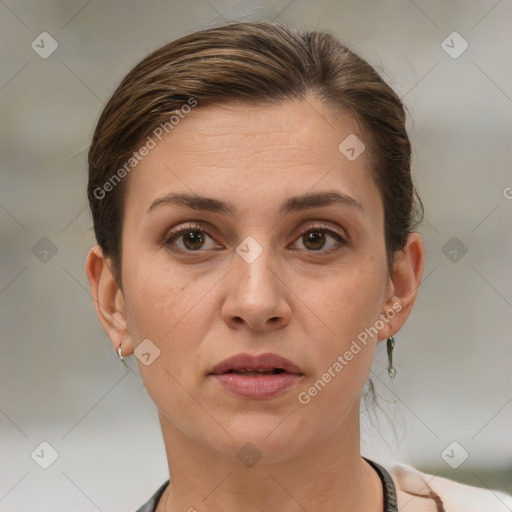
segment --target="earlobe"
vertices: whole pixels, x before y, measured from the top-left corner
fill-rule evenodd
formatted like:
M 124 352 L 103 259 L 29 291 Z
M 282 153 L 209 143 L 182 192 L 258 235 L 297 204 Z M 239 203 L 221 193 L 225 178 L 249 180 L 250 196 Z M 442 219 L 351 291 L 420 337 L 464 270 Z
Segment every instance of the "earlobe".
M 417 232 L 413 232 L 408 235 L 405 247 L 401 250 L 396 252 L 393 273 L 390 279 L 388 296 L 384 306 L 385 310 L 384 314 L 394 309 L 394 315 L 379 333 L 379 339 L 386 339 L 396 333 L 401 329 L 411 312 L 416 299 L 423 274 L 424 266 L 424 247 L 421 235 Z
M 117 285 L 114 278 L 109 264 L 110 260 L 104 256 L 101 247 L 96 244 L 90 250 L 87 256 L 85 267 L 96 311 L 101 324 L 109 337 L 116 353 L 121 346 L 124 357 L 133 353 L 132 341 L 130 336 L 126 319 L 126 313 L 124 300 L 121 291 Z

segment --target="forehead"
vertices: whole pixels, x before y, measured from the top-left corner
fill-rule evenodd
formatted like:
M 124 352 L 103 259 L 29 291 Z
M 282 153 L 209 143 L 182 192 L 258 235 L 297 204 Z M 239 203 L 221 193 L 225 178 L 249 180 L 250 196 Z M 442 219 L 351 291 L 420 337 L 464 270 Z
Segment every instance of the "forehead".
M 354 160 L 348 159 L 338 147 L 349 136 L 364 141 L 364 136 L 351 116 L 335 111 L 311 98 L 301 100 L 290 100 L 271 105 L 226 104 L 195 108 L 155 145 L 130 174 L 125 205 L 130 209 L 145 210 L 158 198 L 167 193 L 176 191 L 202 195 L 219 195 L 245 201 L 265 197 L 268 204 L 287 195 L 299 195 L 315 189 L 331 189 L 336 186 L 349 195 L 364 198 L 377 192 L 368 169 L 368 157 L 365 151 Z
M 343 115 L 311 98 L 301 100 L 297 99 L 271 104 L 260 104 L 252 105 L 237 103 L 194 108 L 171 133 L 175 148 L 180 148 L 175 157 L 186 157 L 190 154 L 201 156 L 216 155 L 223 151 L 239 155 L 241 150 L 253 157 L 250 161 L 259 162 L 266 158 L 275 160 L 278 155 L 291 158 L 295 156 L 300 157 L 300 163 L 313 162 L 317 164 L 324 160 L 330 160 L 333 154 L 338 155 L 338 145 L 348 134 L 355 133 L 362 137 L 352 116 L 348 114 Z M 197 142 L 202 142 L 199 148 Z

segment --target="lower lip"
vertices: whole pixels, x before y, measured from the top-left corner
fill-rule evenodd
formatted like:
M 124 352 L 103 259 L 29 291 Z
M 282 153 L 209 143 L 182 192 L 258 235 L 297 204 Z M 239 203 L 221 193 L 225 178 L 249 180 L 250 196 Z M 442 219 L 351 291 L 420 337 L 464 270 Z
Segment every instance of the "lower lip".
M 218 374 L 212 375 L 226 390 L 243 397 L 255 399 L 265 399 L 274 397 L 292 388 L 297 384 L 301 377 L 299 374 L 285 373 L 256 376 L 246 376 L 234 373 Z

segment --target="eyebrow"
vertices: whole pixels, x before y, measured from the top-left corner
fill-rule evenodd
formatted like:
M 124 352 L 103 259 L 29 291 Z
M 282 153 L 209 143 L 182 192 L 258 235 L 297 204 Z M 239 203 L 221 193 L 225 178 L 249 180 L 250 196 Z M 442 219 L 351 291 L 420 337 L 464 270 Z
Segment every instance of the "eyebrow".
M 339 204 L 353 208 L 366 216 L 366 212 L 361 203 L 352 197 L 333 190 L 315 193 L 311 193 L 300 196 L 294 196 L 289 198 L 283 202 L 279 210 L 280 215 L 336 204 Z M 152 202 L 146 213 L 153 211 L 158 207 L 165 205 L 172 205 L 185 206 L 195 210 L 199 210 L 222 214 L 234 217 L 238 215 L 238 210 L 235 204 L 208 197 L 184 193 L 170 193 Z

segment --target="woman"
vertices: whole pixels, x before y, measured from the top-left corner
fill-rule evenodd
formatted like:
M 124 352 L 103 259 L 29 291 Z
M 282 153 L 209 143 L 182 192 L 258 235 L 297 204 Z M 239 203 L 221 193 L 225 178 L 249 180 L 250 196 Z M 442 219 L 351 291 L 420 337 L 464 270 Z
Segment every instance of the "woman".
M 410 176 L 410 147 L 402 102 L 371 66 L 327 33 L 302 33 L 281 23 L 245 22 L 204 30 L 174 41 L 148 56 L 126 76 L 101 114 L 90 149 L 88 194 L 97 242 L 87 256 L 86 269 L 99 318 L 121 359 L 135 353 L 145 388 L 158 408 L 170 477 L 138 511 L 249 511 L 344 510 L 353 512 L 410 511 L 497 511 L 512 507 L 512 497 L 427 475 L 402 463 L 387 468 L 360 455 L 359 406 L 377 344 L 386 339 L 392 378 L 394 337 L 411 313 L 423 272 L 425 247 L 414 228 L 423 210 Z

